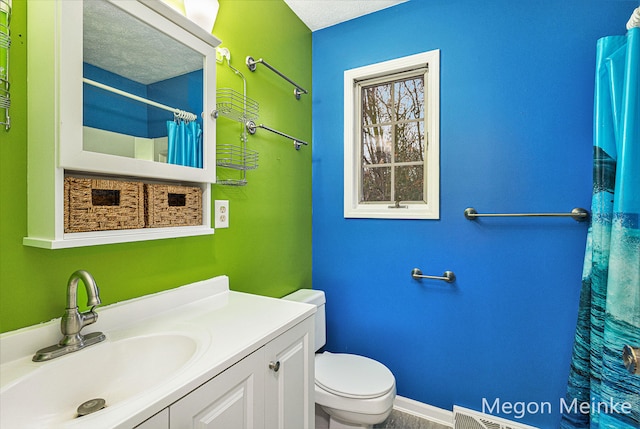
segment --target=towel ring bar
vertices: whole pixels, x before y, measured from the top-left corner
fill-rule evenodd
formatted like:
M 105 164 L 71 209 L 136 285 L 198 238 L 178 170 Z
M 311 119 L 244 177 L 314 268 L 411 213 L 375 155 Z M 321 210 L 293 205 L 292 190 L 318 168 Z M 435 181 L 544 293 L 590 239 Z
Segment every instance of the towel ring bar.
M 445 271 L 443 276 L 437 276 L 423 275 L 422 271 L 418 268 L 414 268 L 411 272 L 412 278 L 416 280 L 425 279 L 430 279 L 441 280 L 450 283 L 455 282 L 456 278 L 455 274 L 451 271 Z
M 570 217 L 579 222 L 587 221 L 589 217 L 589 212 L 582 208 L 575 208 L 569 213 L 511 213 L 507 214 L 503 213 L 479 214 L 475 208 L 470 207 L 465 209 L 464 214 L 465 218 L 469 220 L 473 220 L 479 217 Z

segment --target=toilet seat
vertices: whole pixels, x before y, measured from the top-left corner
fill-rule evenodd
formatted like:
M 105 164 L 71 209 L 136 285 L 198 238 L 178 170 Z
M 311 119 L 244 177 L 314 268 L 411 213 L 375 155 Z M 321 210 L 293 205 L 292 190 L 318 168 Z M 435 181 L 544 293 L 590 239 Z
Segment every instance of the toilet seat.
M 369 399 L 381 397 L 395 388 L 395 378 L 389 369 L 379 362 L 359 355 L 345 354 L 324 352 L 315 356 L 315 381 L 317 386 L 337 396 L 356 399 Z

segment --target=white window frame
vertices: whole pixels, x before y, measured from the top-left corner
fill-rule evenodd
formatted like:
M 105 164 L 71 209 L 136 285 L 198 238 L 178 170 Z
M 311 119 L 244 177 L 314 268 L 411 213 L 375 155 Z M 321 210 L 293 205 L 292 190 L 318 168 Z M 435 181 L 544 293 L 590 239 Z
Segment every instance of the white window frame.
M 439 219 L 439 190 L 440 186 L 439 161 L 440 86 L 440 50 L 434 50 L 344 71 L 344 218 L 417 219 Z M 384 76 L 391 76 L 399 73 L 424 67 L 428 68 L 425 84 L 425 126 L 427 147 L 425 157 L 425 190 L 426 202 L 401 202 L 401 208 L 394 208 L 389 202 L 373 203 L 360 203 L 360 197 L 362 158 L 360 139 L 360 122 L 358 100 L 359 82 Z

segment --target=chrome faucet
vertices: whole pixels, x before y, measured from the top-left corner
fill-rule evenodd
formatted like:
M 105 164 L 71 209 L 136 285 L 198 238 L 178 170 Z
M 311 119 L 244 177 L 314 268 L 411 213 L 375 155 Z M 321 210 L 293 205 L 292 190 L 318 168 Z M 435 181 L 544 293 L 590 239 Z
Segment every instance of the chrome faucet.
M 61 322 L 61 330 L 63 337 L 58 344 L 53 345 L 40 350 L 34 355 L 33 360 L 37 362 L 49 360 L 66 354 L 80 350 L 88 346 L 101 342 L 106 338 L 104 334 L 100 332 L 91 333 L 84 336 L 80 333 L 83 327 L 96 322 L 99 315 L 94 311 L 95 307 L 101 304 L 98 287 L 93 277 L 86 271 L 82 270 L 78 270 L 71 275 L 68 281 L 67 288 L 67 301 L 65 313 L 62 317 Z M 88 300 L 86 304 L 92 308 L 88 312 L 80 313 L 78 310 L 77 299 L 77 286 L 81 279 L 86 288 Z

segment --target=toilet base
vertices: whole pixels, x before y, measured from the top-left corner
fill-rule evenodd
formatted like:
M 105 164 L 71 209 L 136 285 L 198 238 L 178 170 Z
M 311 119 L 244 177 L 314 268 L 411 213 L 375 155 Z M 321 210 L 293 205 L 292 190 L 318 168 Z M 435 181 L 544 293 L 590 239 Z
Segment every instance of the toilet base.
M 375 424 L 383 422 L 387 418 L 390 413 L 384 413 L 385 415 L 375 417 L 376 422 L 368 424 L 361 423 L 357 424 L 353 423 L 348 423 L 328 414 L 324 407 L 316 403 L 315 406 L 315 429 L 371 429 Z
M 336 419 L 332 416 L 330 416 L 329 425 L 329 429 L 371 429 L 374 427 L 371 425 L 349 424 Z
M 329 417 L 329 425 L 328 429 L 372 429 L 374 424 L 384 422 L 391 412 L 391 409 L 381 414 L 364 414 L 324 407 L 322 407 Z

